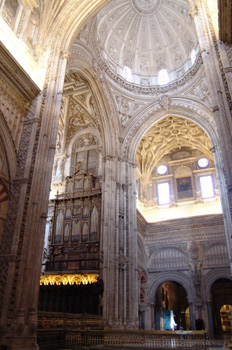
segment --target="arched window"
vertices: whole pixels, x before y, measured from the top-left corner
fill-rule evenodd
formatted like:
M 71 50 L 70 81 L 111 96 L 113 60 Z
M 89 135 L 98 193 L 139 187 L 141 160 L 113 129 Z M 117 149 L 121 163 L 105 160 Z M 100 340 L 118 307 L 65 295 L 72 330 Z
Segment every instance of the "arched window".
M 194 48 L 191 52 L 191 59 L 192 65 L 195 63 L 196 59 L 196 51 Z
M 129 67 L 125 66 L 124 65 L 123 75 L 126 80 L 130 81 L 132 80 L 132 76 L 131 69 Z
M 215 196 L 214 186 L 213 179 L 212 175 L 206 175 L 204 176 L 200 176 L 200 183 L 201 195 L 203 199 L 212 198 L 216 197 Z
M 157 187 L 158 199 L 158 203 L 159 205 L 168 204 L 171 202 L 170 187 L 170 182 L 161 182 L 163 183 L 158 183 Z
M 169 83 L 170 79 L 169 80 L 169 75 L 166 69 L 161 69 L 158 74 L 158 81 L 159 85 L 164 85 Z

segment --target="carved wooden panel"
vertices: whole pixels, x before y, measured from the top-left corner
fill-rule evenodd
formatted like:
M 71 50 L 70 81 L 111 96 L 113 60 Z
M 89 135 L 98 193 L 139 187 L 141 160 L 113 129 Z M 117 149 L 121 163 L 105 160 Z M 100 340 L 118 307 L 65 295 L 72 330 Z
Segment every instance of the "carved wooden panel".
M 57 195 L 55 202 L 52 233 L 50 249 L 50 256 L 47 265 L 47 270 L 80 270 L 99 269 L 100 222 L 101 202 L 101 197 L 100 188 L 94 187 L 99 185 L 93 176 L 79 173 L 73 177 L 66 178 L 66 190 L 65 194 Z

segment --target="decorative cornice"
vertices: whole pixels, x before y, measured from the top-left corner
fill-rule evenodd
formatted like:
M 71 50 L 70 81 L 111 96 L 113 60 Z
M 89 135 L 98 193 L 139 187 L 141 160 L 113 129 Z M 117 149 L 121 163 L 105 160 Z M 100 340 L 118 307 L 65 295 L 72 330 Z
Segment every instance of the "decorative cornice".
M 20 66 L 10 53 L 4 46 L 0 41 L 0 71 L 1 75 L 6 81 L 14 90 L 17 89 L 24 101 L 28 101 L 31 102 L 36 96 L 40 91 L 40 90 L 30 77 Z
M 77 285 L 84 284 L 84 285 L 98 282 L 99 278 L 99 274 L 83 274 L 85 275 L 80 274 L 76 274 L 70 275 L 72 274 L 68 275 L 44 275 L 40 277 L 40 285 L 72 285 L 76 284 Z

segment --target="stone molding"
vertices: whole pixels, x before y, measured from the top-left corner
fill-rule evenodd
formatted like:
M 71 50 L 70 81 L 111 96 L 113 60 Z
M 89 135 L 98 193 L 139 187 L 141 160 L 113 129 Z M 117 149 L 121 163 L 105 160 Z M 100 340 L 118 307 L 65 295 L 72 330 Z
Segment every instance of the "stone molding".
M 18 63 L 12 56 L 8 50 L 4 47 L 2 43 L 0 43 L 0 55 L 1 59 L 0 64 L 0 69 L 1 75 L 5 77 L 6 81 L 11 85 L 11 87 L 19 92 L 24 101 L 31 102 L 41 90 L 38 87 L 24 70 L 20 67 Z

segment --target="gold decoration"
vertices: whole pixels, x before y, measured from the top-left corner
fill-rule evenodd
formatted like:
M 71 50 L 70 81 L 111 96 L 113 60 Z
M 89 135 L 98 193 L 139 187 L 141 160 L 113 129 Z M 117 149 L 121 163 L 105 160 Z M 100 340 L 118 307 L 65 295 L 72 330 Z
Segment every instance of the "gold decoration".
M 40 285 L 67 285 L 72 285 L 77 284 L 75 285 L 85 284 L 83 285 L 95 283 L 97 282 L 99 278 L 99 274 L 83 274 L 85 275 L 78 274 L 70 275 L 72 274 L 68 275 L 44 275 L 40 277 Z

